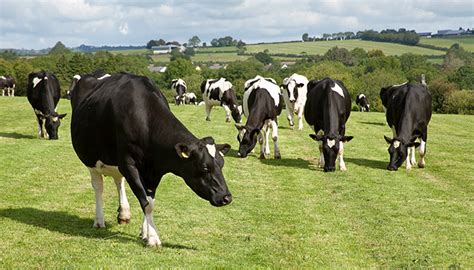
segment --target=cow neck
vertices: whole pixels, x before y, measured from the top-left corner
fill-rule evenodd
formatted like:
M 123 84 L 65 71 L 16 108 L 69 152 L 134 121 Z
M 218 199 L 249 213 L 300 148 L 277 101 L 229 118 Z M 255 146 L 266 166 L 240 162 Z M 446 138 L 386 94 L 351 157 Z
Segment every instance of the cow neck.
M 49 78 L 47 83 L 43 78 L 44 83 L 43 92 L 41 96 L 43 107 L 43 113 L 46 115 L 54 113 L 55 111 L 54 99 L 53 94 L 53 88 L 50 84 L 49 80 L 51 80 L 51 78 Z
M 268 118 L 266 113 L 265 111 L 267 107 L 267 99 L 262 96 L 263 91 L 267 91 L 261 88 L 257 88 L 259 89 L 255 89 L 252 91 L 257 91 L 257 93 L 255 93 L 255 100 L 249 113 L 249 116 L 246 123 L 245 128 L 249 131 L 251 131 L 255 129 L 261 130 L 264 124 L 264 121 Z M 270 96 L 270 95 L 268 92 L 268 96 Z M 270 97 L 272 103 L 273 101 Z
M 337 104 L 337 102 L 334 102 L 333 99 L 338 97 L 332 97 L 330 96 L 331 94 L 328 95 L 327 106 L 328 110 L 323 110 L 324 118 L 324 134 L 327 135 L 335 135 L 339 134 L 340 120 L 339 114 L 339 110 Z

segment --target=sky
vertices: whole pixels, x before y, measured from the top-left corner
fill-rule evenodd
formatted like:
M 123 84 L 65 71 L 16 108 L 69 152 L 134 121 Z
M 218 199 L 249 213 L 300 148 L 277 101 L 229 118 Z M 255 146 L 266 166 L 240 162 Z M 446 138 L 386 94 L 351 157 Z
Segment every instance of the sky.
M 208 0 L 196 1 L 174 0 L 160 1 L 142 0 L 0 0 L 0 48 L 12 48 L 39 49 L 51 47 L 59 40 L 69 47 L 75 47 L 82 44 L 99 46 L 106 45 L 144 45 L 151 39 L 162 39 L 169 41 L 187 42 L 195 34 L 204 42 L 210 43 L 212 39 L 229 35 L 236 39 L 241 39 L 247 43 L 292 40 L 300 40 L 303 33 L 307 33 L 311 36 L 319 36 L 325 33 L 331 33 L 372 29 L 376 30 L 405 28 L 419 32 L 435 32 L 442 29 L 472 28 L 474 24 L 474 0 L 451 0 L 447 1 L 435 0 L 246 0 Z

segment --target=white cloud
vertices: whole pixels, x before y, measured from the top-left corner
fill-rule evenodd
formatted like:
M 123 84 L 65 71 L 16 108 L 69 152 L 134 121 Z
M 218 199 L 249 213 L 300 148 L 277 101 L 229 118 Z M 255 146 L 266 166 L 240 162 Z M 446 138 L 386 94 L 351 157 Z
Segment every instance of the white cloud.
M 118 28 L 119 32 L 123 35 L 127 35 L 129 31 L 128 25 L 129 24 L 125 22 L 125 23 L 120 24 L 120 26 Z

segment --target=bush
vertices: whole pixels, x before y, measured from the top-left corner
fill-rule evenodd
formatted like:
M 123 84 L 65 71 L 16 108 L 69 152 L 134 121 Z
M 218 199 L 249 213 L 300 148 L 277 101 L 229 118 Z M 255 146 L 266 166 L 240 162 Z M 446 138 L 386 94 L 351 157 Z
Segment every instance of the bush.
M 432 99 L 433 111 L 436 112 L 444 112 L 444 104 L 449 96 L 453 93 L 459 90 L 458 89 L 456 85 L 456 84 L 438 80 L 436 81 L 432 81 L 434 82 L 427 84 L 429 85 L 429 89 L 432 95 Z
M 462 67 L 461 67 L 455 72 L 448 77 L 449 81 L 457 84 L 460 89 L 470 90 L 474 90 L 474 67 L 470 66 L 464 66 Z
M 444 111 L 448 113 L 461 114 L 470 114 L 470 115 L 474 114 L 474 91 L 462 90 L 464 91 L 456 91 L 452 93 L 448 96 L 444 105 Z

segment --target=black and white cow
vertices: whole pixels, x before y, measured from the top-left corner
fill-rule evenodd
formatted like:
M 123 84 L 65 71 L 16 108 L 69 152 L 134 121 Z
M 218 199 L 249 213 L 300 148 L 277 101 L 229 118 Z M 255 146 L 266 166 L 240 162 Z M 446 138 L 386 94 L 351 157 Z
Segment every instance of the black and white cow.
M 345 171 L 346 167 L 343 159 L 344 147 L 343 143 L 351 140 L 353 136 L 345 136 L 346 123 L 350 115 L 351 109 L 351 100 L 348 92 L 344 85 L 341 81 L 328 78 L 318 81 L 313 80 L 308 83 L 308 90 L 307 99 L 304 111 L 305 118 L 307 122 L 314 130 L 315 134 L 309 134 L 312 139 L 319 142 L 320 160 L 320 166 L 323 167 L 325 172 L 335 171 L 335 165 L 337 157 L 339 157 L 339 166 L 341 171 Z
M 416 165 L 415 152 L 415 148 L 419 146 L 420 160 L 418 164 L 420 168 L 425 168 L 425 160 L 427 136 L 427 127 L 431 118 L 432 110 L 432 98 L 428 88 L 424 85 L 408 83 L 385 87 L 381 89 L 380 94 L 381 100 L 386 112 L 386 120 L 393 133 L 393 138 L 384 137 L 389 144 L 390 162 L 387 168 L 389 170 L 397 170 L 406 160 L 406 169 L 410 170 L 412 165 Z M 419 143 L 414 141 L 420 139 Z
M 80 75 L 78 74 L 74 75 L 70 86 L 68 91 L 66 93 L 66 97 L 67 99 L 71 99 L 72 91 L 75 87 L 76 83 L 83 77 L 81 76 L 86 76 L 97 79 L 97 80 L 101 80 L 111 76 L 110 74 L 106 73 L 102 70 L 97 70 L 89 74 Z
M 55 111 L 60 98 L 60 85 L 55 75 L 51 73 L 43 71 L 30 73 L 28 77 L 27 96 L 29 102 L 33 108 L 37 118 L 38 124 L 38 133 L 40 137 L 49 137 L 50 140 L 54 139 L 58 139 L 58 129 L 61 123 L 61 121 L 67 114 L 59 114 Z M 45 120 L 44 125 L 46 132 L 43 131 L 43 120 Z
M 283 80 L 282 88 L 282 92 L 286 107 L 286 114 L 291 128 L 295 127 L 294 126 L 293 115 L 296 114 L 298 118 L 298 130 L 303 130 L 303 116 L 304 106 L 306 102 L 307 90 L 308 79 L 304 76 L 295 73 L 287 78 Z
M 268 80 L 260 76 L 258 76 L 253 79 L 249 80 L 245 83 L 246 90 L 243 99 L 243 110 L 247 120 L 245 126 L 238 124 L 236 126 L 239 132 L 237 138 L 239 142 L 239 150 L 238 155 L 243 158 L 247 156 L 253 149 L 258 141 L 260 145 L 260 158 L 265 160 L 265 154 L 270 155 L 269 141 L 270 129 L 272 130 L 272 139 L 274 143 L 274 158 L 280 160 L 281 156 L 278 145 L 278 129 L 277 118 L 280 114 L 282 110 L 282 99 L 279 86 L 273 80 Z
M 363 94 L 359 94 L 356 98 L 356 105 L 358 105 L 361 112 L 367 111 L 368 113 L 370 110 L 370 105 L 365 95 Z
M 149 246 L 159 246 L 161 243 L 154 224 L 152 214 L 156 189 L 164 175 L 170 172 L 183 178 L 186 184 L 199 196 L 208 201 L 214 206 L 228 205 L 233 199 L 227 187 L 222 171 L 224 163 L 223 155 L 231 149 L 229 144 L 215 144 L 213 137 L 196 138 L 172 113 L 166 99 L 149 78 L 120 72 L 102 80 L 89 76 L 83 76 L 76 84 L 72 91 L 71 100 L 73 107 L 71 126 L 71 136 L 74 149 L 79 158 L 90 171 L 93 186 L 96 193 L 96 216 L 93 227 L 106 227 L 102 210 L 103 174 L 119 179 L 125 178 L 139 202 L 144 214 L 141 232 L 142 237 Z M 124 192 L 120 196 L 126 197 Z
M 14 96 L 16 81 L 12 76 L 8 75 L 6 76 L 0 76 L 0 88 L 2 91 L 2 96 L 5 96 L 5 89 L 7 92 L 7 96 Z
M 176 105 L 185 104 L 185 93 L 187 89 L 187 87 L 185 81 L 179 78 L 180 79 L 176 79 L 172 80 L 171 87 L 175 92 L 175 97 L 174 95 Z
M 228 81 L 224 78 L 218 79 L 210 79 L 206 80 L 201 83 L 201 87 L 202 97 L 205 104 L 205 108 L 207 116 L 205 120 L 210 121 L 210 114 L 213 106 L 221 106 L 225 109 L 226 115 L 226 122 L 230 122 L 230 117 L 232 114 L 232 117 L 236 123 L 241 123 L 241 109 L 237 103 L 237 99 L 232 83 Z
M 197 96 L 192 92 L 189 92 L 184 94 L 185 98 L 185 104 L 192 104 L 196 105 L 198 104 L 197 100 Z

